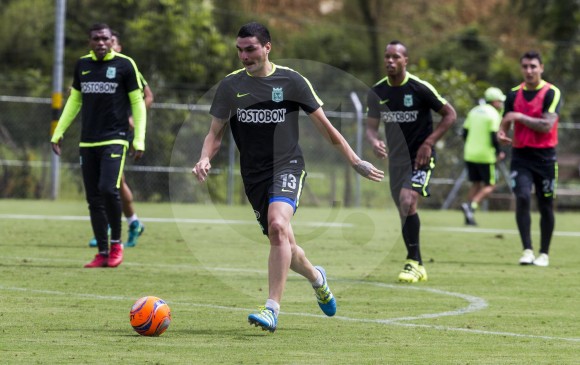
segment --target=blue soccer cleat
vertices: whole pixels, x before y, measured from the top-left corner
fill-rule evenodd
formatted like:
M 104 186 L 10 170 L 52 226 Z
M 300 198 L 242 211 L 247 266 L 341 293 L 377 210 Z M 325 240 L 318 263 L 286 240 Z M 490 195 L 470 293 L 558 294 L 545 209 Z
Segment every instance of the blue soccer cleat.
M 89 247 L 97 247 L 97 241 L 95 237 L 93 237 L 89 242 Z M 109 226 L 108 228 L 108 233 L 109 237 L 111 233 L 111 230 Z
M 136 220 L 131 223 L 129 227 L 128 240 L 125 244 L 126 247 L 134 247 L 136 246 L 138 237 L 143 233 L 145 228 L 143 224 L 138 220 Z
M 259 313 L 253 313 L 248 316 L 248 322 L 256 326 L 260 326 L 263 330 L 271 332 L 275 332 L 277 325 L 277 316 L 272 308 L 264 307 L 259 307 Z
M 319 287 L 314 287 L 316 297 L 320 308 L 327 316 L 331 316 L 335 315 L 337 308 L 336 301 L 328 285 L 325 271 L 322 267 L 318 266 L 314 267 L 321 273 L 323 280 L 323 285 Z

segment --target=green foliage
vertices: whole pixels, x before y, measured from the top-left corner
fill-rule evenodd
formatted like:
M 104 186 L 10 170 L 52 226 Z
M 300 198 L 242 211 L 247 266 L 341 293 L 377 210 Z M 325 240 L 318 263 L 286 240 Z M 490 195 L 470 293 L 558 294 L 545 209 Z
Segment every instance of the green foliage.
M 580 18 L 579 3 L 575 1 L 540 0 L 503 0 L 475 4 L 466 0 L 417 1 L 403 2 L 371 0 L 345 1 L 333 12 L 321 15 L 318 2 L 300 2 L 301 6 L 286 6 L 286 2 L 259 2 L 242 0 L 67 0 L 64 85 L 70 85 L 72 68 L 79 56 L 88 53 L 87 28 L 94 22 L 106 22 L 122 34 L 125 53 L 134 58 L 150 84 L 158 103 L 195 103 L 225 75 L 239 66 L 234 45 L 235 35 L 240 25 L 254 19 L 269 25 L 274 39 L 272 60 L 285 59 L 311 60 L 336 67 L 369 85 L 377 81 L 376 74 L 383 75 L 382 52 L 385 42 L 398 38 L 410 46 L 411 71 L 431 82 L 455 107 L 460 118 L 473 106 L 485 88 L 491 84 L 506 90 L 522 81 L 517 57 L 524 48 L 537 48 L 543 53 L 546 66 L 545 78 L 561 88 L 565 100 L 561 121 L 565 123 L 580 120 L 580 49 L 575 44 Z M 0 6 L 0 95 L 50 97 L 52 79 L 55 2 L 51 0 L 1 0 Z M 198 155 L 202 137 L 208 128 L 207 112 L 197 121 L 191 133 L 190 148 L 174 152 L 175 138 L 189 112 L 153 108 L 149 113 L 149 125 L 144 165 L 166 166 L 175 154 L 175 166 L 189 166 Z M 17 156 L 47 159 L 43 144 L 48 142 L 50 112 L 44 107 L 12 103 L 2 105 L 0 124 L 13 140 Z M 327 111 L 345 110 L 344 93 L 359 88 L 354 82 L 344 83 L 334 79 L 316 80 L 316 70 L 300 69 L 318 86 L 325 83 L 337 94 L 322 95 Z M 77 163 L 78 120 L 67 132 L 62 161 Z M 578 140 L 574 134 L 562 134 L 560 148 L 565 151 L 577 152 Z M 137 193 L 140 198 L 166 200 L 169 192 L 141 190 L 137 183 Z M 165 174 L 147 174 L 147 184 L 166 189 L 168 184 Z M 342 123 L 341 127 L 346 137 L 351 139 L 355 132 L 351 125 Z M 456 143 L 449 155 L 458 156 L 462 144 Z M 179 185 L 186 190 L 191 181 L 184 177 Z M 185 201 L 192 196 L 184 193 Z
M 426 57 L 431 67 L 438 70 L 444 70 L 456 68 L 470 75 L 474 75 L 479 79 L 485 79 L 490 65 L 494 47 L 487 41 L 481 38 L 479 29 L 476 27 L 468 27 L 461 32 L 438 44 L 429 51 Z
M 174 0 L 166 0 L 159 2 L 155 1 L 156 5 L 146 2 L 139 2 L 141 16 L 127 22 L 125 38 L 129 40 L 127 52 L 137 60 L 147 75 L 152 74 L 155 82 L 164 85 L 170 85 L 189 84 L 196 91 L 204 91 L 207 86 L 217 82 L 230 71 L 232 55 L 235 55 L 235 48 L 226 43 L 213 24 L 211 1 L 199 1 L 195 2 Z M 186 95 L 191 98 L 191 89 Z
M 433 85 L 441 95 L 449 101 L 457 111 L 458 115 L 466 115 L 469 110 L 473 107 L 475 102 L 482 96 L 484 91 L 488 84 L 477 80 L 474 76 L 470 76 L 464 72 L 454 68 L 447 69 L 440 71 L 435 70 L 429 67 L 428 61 L 423 59 L 419 61 L 418 65 L 411 65 L 408 70 Z
M 5 1 L 0 8 L 0 57 L 2 61 L 0 65 L 0 73 L 17 70 L 28 69 L 44 70 L 50 67 L 53 61 L 52 57 L 54 17 L 54 1 L 46 0 L 19 0 L 15 1 Z
M 309 24 L 303 30 L 286 41 L 283 54 L 278 57 L 312 60 L 333 66 L 351 74 L 356 75 L 356 77 L 369 83 L 376 81 L 371 78 L 372 74 L 370 69 L 371 63 L 369 57 L 359 57 L 367 52 L 368 46 L 363 38 L 357 37 L 352 37 L 352 31 L 347 28 L 339 27 L 335 25 L 330 25 L 326 27 L 322 27 L 318 24 Z

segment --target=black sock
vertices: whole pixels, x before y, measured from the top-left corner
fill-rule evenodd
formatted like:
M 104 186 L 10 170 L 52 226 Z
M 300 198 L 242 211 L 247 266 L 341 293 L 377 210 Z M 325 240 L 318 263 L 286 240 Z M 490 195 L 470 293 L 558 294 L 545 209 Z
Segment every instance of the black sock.
M 532 249 L 532 244 L 530 230 L 531 232 L 531 222 L 530 205 L 530 201 L 529 196 L 525 197 L 516 197 L 516 220 L 522 243 L 524 249 Z
M 415 260 L 422 264 L 422 259 L 421 259 L 419 239 L 420 227 L 420 220 L 417 213 L 411 216 L 407 216 L 405 222 L 403 222 L 402 233 L 406 248 L 408 252 L 407 259 Z
M 540 199 L 538 203 L 541 216 L 540 220 L 541 240 L 541 244 L 540 253 L 548 254 L 555 223 L 552 200 Z

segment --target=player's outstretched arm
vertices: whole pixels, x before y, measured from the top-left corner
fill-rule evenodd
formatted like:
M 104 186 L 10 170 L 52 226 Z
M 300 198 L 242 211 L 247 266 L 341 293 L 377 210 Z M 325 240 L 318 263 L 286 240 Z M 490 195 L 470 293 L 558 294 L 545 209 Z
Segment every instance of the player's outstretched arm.
M 372 181 L 380 182 L 384 177 L 384 172 L 373 166 L 370 162 L 364 161 L 355 153 L 347 142 L 337 129 L 332 125 L 321 108 L 316 109 L 318 110 L 308 115 L 324 138 L 328 141 L 337 149 L 338 149 L 351 165 L 360 175 Z
M 224 120 L 213 117 L 212 118 L 209 132 L 205 138 L 201 153 L 200 159 L 192 169 L 192 173 L 195 175 L 199 182 L 204 182 L 208 175 L 211 165 L 210 161 L 219 150 L 223 136 L 226 130 L 227 120 Z

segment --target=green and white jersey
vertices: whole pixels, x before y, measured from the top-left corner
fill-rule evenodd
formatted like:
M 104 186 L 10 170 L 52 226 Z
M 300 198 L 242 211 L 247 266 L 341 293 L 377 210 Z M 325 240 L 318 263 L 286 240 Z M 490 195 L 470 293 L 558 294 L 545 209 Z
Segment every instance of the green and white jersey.
M 492 139 L 492 133 L 496 133 L 499 129 L 500 124 L 502 119 L 500 114 L 491 104 L 485 104 L 474 107 L 468 114 L 463 126 L 468 132 L 464 147 L 464 160 L 469 162 L 478 163 L 487 163 L 491 164 L 496 162 L 496 151 Z
M 372 87 L 367 96 L 368 116 L 379 120 L 384 123 L 390 163 L 408 164 L 409 160 L 414 161 L 419 147 L 433 131 L 433 123 L 431 110 L 439 112 L 447 102 L 436 90 L 431 84 L 407 72 L 405 79 L 401 85 L 397 86 L 390 85 L 388 77 L 383 78 Z
M 272 177 L 276 168 L 290 164 L 304 167 L 303 155 L 299 145 L 299 111 L 301 107 L 306 113 L 312 113 L 322 106 L 322 102 L 307 79 L 297 72 L 289 68 L 273 64 L 273 71 L 265 77 L 253 77 L 243 69 L 237 70 L 224 78 L 218 87 L 210 109 L 210 114 L 217 118 L 229 121 L 234 139 L 240 153 L 241 174 L 245 182 L 258 182 Z
M 131 108 L 129 93 L 143 88 L 135 62 L 130 58 L 122 54 L 112 51 L 102 60 L 98 60 L 92 51 L 88 55 L 81 57 L 76 64 L 72 86 L 82 94 L 82 116 L 81 143 L 95 143 L 112 140 L 127 140 L 129 131 L 128 112 Z

